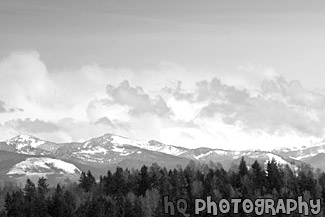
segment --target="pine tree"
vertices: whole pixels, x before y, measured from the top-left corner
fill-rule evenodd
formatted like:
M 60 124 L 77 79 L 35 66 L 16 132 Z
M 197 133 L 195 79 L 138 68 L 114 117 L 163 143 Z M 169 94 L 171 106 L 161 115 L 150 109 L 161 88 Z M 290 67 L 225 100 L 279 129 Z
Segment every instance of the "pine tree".
M 64 217 L 72 217 L 74 212 L 76 208 L 76 201 L 74 197 L 69 190 L 66 190 L 63 195 L 63 199 L 64 207 L 63 211 Z
M 113 178 L 112 178 L 113 176 L 110 170 L 107 172 L 107 176 L 104 176 L 103 179 L 103 189 L 105 194 L 108 195 L 112 194 L 113 189 L 112 188 L 112 182 Z
M 85 192 L 89 192 L 93 186 L 94 187 L 96 184 L 96 180 L 94 176 L 92 174 L 90 170 L 88 170 L 87 174 L 83 172 L 82 172 L 80 177 L 79 180 L 79 186 L 83 189 L 84 189 Z
M 47 179 L 43 177 L 42 177 L 38 180 L 37 191 L 37 195 L 35 203 L 35 207 L 37 211 L 36 216 L 40 217 L 44 217 L 47 216 L 47 208 L 46 199 L 46 195 L 48 191 L 48 188 Z
M 138 195 L 140 195 L 144 196 L 146 192 L 147 188 L 148 190 L 150 186 L 149 180 L 148 167 L 144 165 L 143 165 L 140 171 L 140 176 L 138 188 Z
M 248 174 L 248 168 L 247 170 L 246 160 L 245 162 L 244 157 L 242 157 L 239 165 L 239 171 L 238 173 L 241 178 Z
M 26 216 L 23 208 L 24 206 L 24 193 L 20 190 L 12 192 L 12 195 L 9 193 L 6 194 L 5 201 L 5 208 L 8 217 L 22 217 Z
M 262 168 L 257 160 L 252 164 L 251 170 L 251 174 L 250 174 L 252 182 L 253 185 L 255 190 L 258 190 L 262 195 L 263 191 L 263 187 L 266 187 L 266 176 L 265 172 Z
M 49 186 L 47 182 L 47 179 L 43 177 L 41 177 L 38 181 L 38 183 L 37 190 L 39 194 L 46 194 L 48 191 L 48 186 Z
M 280 190 L 283 186 L 283 175 L 280 174 L 283 172 L 281 172 L 279 167 L 274 158 L 272 160 L 267 163 L 267 174 L 268 188 L 268 192 L 271 193 L 273 192 L 273 188 L 274 189 L 278 192 L 280 192 Z
M 26 217 L 34 217 L 38 215 L 37 206 L 36 208 L 37 201 L 37 197 L 35 184 L 28 178 L 25 185 L 24 189 L 23 189 L 25 193 L 24 198 L 25 203 L 23 204 L 25 205 L 24 208 L 26 215 Z
M 5 209 L 8 214 L 9 216 L 11 211 L 11 210 L 13 206 L 13 200 L 12 195 L 8 192 L 7 191 L 5 198 L 5 206 L 4 204 Z
M 117 195 L 122 194 L 122 195 L 126 194 L 126 180 L 125 180 L 123 168 L 119 167 L 117 167 L 115 172 L 112 177 L 112 182 L 111 186 L 112 190 L 112 194 L 116 196 Z
M 48 202 L 48 212 L 51 216 L 62 217 L 64 216 L 64 212 L 63 211 L 64 207 L 63 202 L 64 204 L 63 198 L 63 194 L 61 186 L 58 183 L 54 194 L 52 197 Z
M 158 190 L 156 189 L 150 189 L 152 190 L 147 190 L 145 196 L 143 197 L 141 197 L 141 201 L 142 211 L 143 211 L 142 216 L 146 217 L 150 217 L 157 216 L 158 214 L 158 209 L 160 199 Z

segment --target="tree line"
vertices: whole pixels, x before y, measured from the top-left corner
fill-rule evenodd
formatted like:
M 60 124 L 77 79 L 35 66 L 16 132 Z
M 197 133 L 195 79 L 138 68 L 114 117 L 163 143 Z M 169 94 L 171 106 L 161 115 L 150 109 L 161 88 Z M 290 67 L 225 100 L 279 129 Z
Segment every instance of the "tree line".
M 171 216 L 164 213 L 163 201 L 165 196 L 169 196 L 169 201 L 176 201 L 181 198 L 186 199 L 189 203 L 187 212 L 194 216 L 195 198 L 205 198 L 209 195 L 215 201 L 234 198 L 249 199 L 253 200 L 258 198 L 287 199 L 295 199 L 299 196 L 303 196 L 304 200 L 321 199 L 323 208 L 325 196 L 325 173 L 313 170 L 310 166 L 304 164 L 293 168 L 287 165 L 280 165 L 273 159 L 265 166 L 256 161 L 248 167 L 244 158 L 242 158 L 239 165 L 226 171 L 220 164 L 197 164 L 192 160 L 185 168 L 179 167 L 169 170 L 154 163 L 150 167 L 144 166 L 140 169 L 124 169 L 118 166 L 114 172 L 109 170 L 106 175 L 100 176 L 97 181 L 90 171 L 82 173 L 78 182 L 65 185 L 58 184 L 54 187 L 49 187 L 46 178 L 41 178 L 35 184 L 28 178 L 23 188 L 6 187 L 0 188 L 0 193 L 3 197 L 3 206 L 0 212 L 0 217 L 105 217 L 109 216 L 116 217 L 158 217 Z M 247 216 L 242 212 L 238 214 L 231 213 L 223 214 L 217 216 Z M 199 216 L 212 216 L 209 214 L 203 213 Z M 184 215 L 175 212 L 175 217 Z M 290 216 L 301 216 L 297 213 L 293 213 Z M 283 213 L 276 216 L 288 216 Z M 269 213 L 262 216 L 270 216 Z M 323 215 L 322 211 L 319 216 Z

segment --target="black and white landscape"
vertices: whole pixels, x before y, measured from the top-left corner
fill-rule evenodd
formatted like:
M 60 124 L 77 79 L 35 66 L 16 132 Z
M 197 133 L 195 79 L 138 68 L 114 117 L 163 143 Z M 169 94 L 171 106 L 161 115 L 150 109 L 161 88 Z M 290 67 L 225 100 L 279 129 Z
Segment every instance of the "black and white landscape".
M 17 216 L 35 217 L 52 216 L 126 216 L 127 208 L 133 207 L 132 216 L 162 216 L 161 200 L 164 192 L 173 194 L 173 199 L 183 196 L 192 200 L 195 195 L 203 197 L 213 194 L 216 198 L 229 197 L 254 198 L 261 197 L 278 199 L 302 196 L 306 199 L 320 199 L 325 204 L 325 7 L 324 0 L 160 0 L 28 0 L 0 0 L 0 217 Z M 55 203 L 71 206 L 64 215 Z M 43 204 L 43 208 L 30 209 L 34 204 Z M 24 211 L 18 210 L 20 205 L 25 206 Z M 124 202 L 123 208 L 115 205 Z
M 30 135 L 21 135 L 0 143 L 1 165 L 1 172 L 0 176 L 4 180 L 10 180 L 24 183 L 28 178 L 37 180 L 42 177 L 47 177 L 60 182 L 64 182 L 67 177 L 71 181 L 76 181 L 80 178 L 81 171 L 86 171 L 91 170 L 98 177 L 102 174 L 106 174 L 107 170 L 115 171 L 116 167 L 121 167 L 125 169 L 139 169 L 144 165 L 150 166 L 155 163 L 168 169 L 172 169 L 178 166 L 186 167 L 191 160 L 196 163 L 207 164 L 214 163 L 216 166 L 219 162 L 225 169 L 229 169 L 233 166 L 238 165 L 243 156 L 249 166 L 257 160 L 262 166 L 273 159 L 279 164 L 284 165 L 288 165 L 295 171 L 301 163 L 309 164 L 314 168 L 324 170 L 325 166 L 324 158 L 325 152 L 325 143 L 316 144 L 307 148 L 295 149 L 276 149 L 272 151 L 250 150 L 233 150 L 205 148 L 204 147 L 192 149 L 162 143 L 154 140 L 146 141 L 140 141 L 127 138 L 112 134 L 105 134 L 105 135 L 82 142 L 62 143 L 57 143 L 46 141 Z

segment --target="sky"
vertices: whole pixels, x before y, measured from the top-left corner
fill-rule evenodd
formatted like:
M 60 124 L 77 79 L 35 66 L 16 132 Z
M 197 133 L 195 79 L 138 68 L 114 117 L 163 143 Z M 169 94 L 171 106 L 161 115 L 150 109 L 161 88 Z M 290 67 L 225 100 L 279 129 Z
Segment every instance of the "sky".
M 205 147 L 240 150 L 247 149 L 269 150 L 279 147 L 306 146 L 323 141 L 325 129 L 325 86 L 324 82 L 325 76 L 325 2 L 321 0 L 207 0 L 203 1 L 189 0 L 93 0 L 59 0 L 55 1 L 41 0 L 0 0 L 0 140 L 5 140 L 20 134 L 31 134 L 43 139 L 59 142 L 82 141 L 108 133 L 112 133 L 138 140 L 154 139 L 165 143 L 192 148 Z

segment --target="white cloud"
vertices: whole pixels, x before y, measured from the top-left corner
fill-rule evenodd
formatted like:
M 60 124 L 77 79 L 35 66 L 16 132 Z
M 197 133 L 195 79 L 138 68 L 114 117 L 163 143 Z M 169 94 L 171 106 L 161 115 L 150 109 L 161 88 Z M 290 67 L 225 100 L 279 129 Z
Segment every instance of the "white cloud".
M 251 64 L 241 66 L 236 69 L 215 70 L 193 66 L 184 66 L 166 61 L 154 69 L 134 70 L 123 68 L 104 68 L 94 64 L 85 65 L 78 69 L 66 69 L 59 71 L 49 71 L 37 52 L 15 52 L 0 61 L 0 103 L 0 109 L 16 108 L 10 112 L 0 113 L 0 132 L 3 139 L 21 133 L 32 133 L 54 141 L 80 141 L 109 132 L 144 140 L 153 139 L 172 144 L 187 146 L 206 146 L 222 148 L 271 148 L 280 144 L 291 145 L 299 145 L 322 138 L 325 127 L 325 116 L 323 112 L 325 97 L 322 93 L 304 88 L 298 81 L 288 81 L 279 75 L 271 68 L 257 67 Z M 46 130 L 40 130 L 44 124 Z

